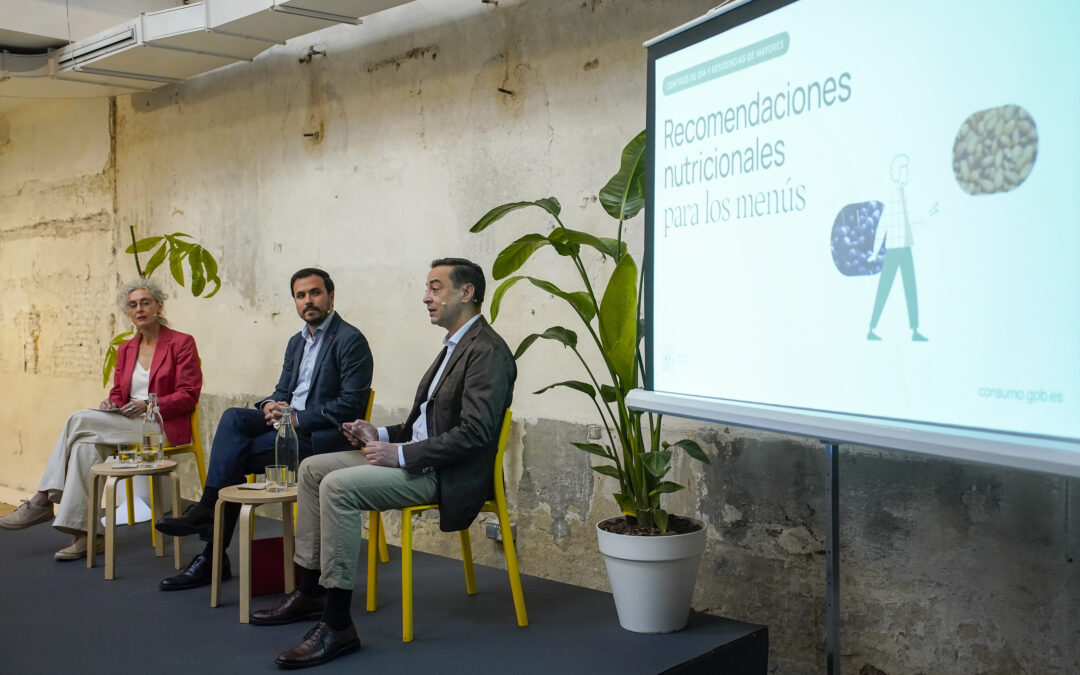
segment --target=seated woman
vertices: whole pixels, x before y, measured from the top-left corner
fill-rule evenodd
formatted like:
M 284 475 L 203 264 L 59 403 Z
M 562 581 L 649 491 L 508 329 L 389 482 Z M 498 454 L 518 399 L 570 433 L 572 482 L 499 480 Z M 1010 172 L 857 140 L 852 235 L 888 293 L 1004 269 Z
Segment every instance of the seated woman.
M 98 408 L 79 411 L 69 417 L 49 459 L 38 491 L 14 511 L 0 519 L 0 528 L 12 530 L 21 529 L 53 519 L 53 504 L 59 505 L 53 525 L 59 530 L 74 536 L 73 542 L 55 554 L 56 560 L 74 560 L 86 556 L 88 505 L 87 485 L 90 468 L 115 452 L 118 443 L 139 442 L 149 393 L 156 393 L 168 443 L 178 445 L 191 441 L 190 416 L 198 400 L 202 385 L 200 361 L 194 339 L 189 335 L 169 329 L 163 316 L 165 295 L 150 279 L 139 279 L 126 284 L 120 295 L 120 303 L 136 329 L 136 336 L 119 346 L 114 376 L 114 384 L 107 399 Z M 99 538 L 94 547 L 99 551 L 102 544 Z

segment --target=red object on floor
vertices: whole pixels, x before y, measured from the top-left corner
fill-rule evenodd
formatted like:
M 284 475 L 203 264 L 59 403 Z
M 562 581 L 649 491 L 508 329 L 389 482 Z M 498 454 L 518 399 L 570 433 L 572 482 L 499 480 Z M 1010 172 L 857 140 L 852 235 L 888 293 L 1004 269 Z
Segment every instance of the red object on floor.
M 251 597 L 272 594 L 282 594 L 284 590 L 284 572 L 282 563 L 283 553 L 283 538 L 279 536 L 255 539 L 251 543 Z M 290 561 L 290 569 L 298 584 L 300 573 L 300 568 Z

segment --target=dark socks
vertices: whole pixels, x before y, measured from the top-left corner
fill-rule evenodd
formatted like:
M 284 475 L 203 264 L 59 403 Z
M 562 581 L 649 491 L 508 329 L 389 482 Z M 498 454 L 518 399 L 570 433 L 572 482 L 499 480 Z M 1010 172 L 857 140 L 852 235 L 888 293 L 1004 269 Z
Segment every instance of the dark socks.
M 333 630 L 338 631 L 343 630 L 352 624 L 350 610 L 352 595 L 352 589 L 342 589 L 332 588 L 327 590 L 327 603 L 322 618 Z
M 313 598 L 321 597 L 326 594 L 327 590 L 318 584 L 319 580 L 321 574 L 319 570 L 314 570 L 300 567 L 302 571 L 298 588 L 301 594 L 306 597 Z
M 219 488 L 210 486 L 205 486 L 202 496 L 199 503 L 204 506 L 212 510 L 215 508 L 218 497 Z

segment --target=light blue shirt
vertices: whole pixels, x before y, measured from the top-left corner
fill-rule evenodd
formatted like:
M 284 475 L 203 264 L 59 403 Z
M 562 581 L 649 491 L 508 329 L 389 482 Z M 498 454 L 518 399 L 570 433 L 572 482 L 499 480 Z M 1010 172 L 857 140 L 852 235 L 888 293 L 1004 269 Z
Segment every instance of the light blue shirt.
M 325 328 L 334 316 L 333 311 L 313 331 L 309 330 L 310 326 L 306 324 L 299 333 L 305 342 L 303 356 L 300 365 L 297 383 L 294 389 L 290 405 L 295 410 L 300 411 L 305 410 L 306 401 L 310 391 L 314 373 L 315 364 L 322 345 Z
M 413 425 L 411 443 L 428 439 L 426 416 L 428 404 L 441 378 L 446 366 L 458 343 L 471 326 L 482 316 L 478 314 L 466 322 L 461 328 L 452 335 L 442 339 L 446 349 L 446 353 L 440 365 L 429 386 L 426 400 L 421 404 L 419 416 Z M 385 427 L 378 427 L 379 441 L 388 442 L 389 438 Z M 398 458 L 400 467 L 405 468 L 405 460 L 402 446 L 398 445 Z

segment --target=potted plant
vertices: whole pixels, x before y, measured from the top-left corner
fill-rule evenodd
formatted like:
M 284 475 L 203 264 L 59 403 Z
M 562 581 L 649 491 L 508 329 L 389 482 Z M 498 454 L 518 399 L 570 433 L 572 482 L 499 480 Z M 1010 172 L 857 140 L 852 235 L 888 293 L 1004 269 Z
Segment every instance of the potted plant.
M 670 632 L 686 626 L 698 563 L 705 544 L 705 526 L 700 520 L 670 516 L 661 506 L 662 495 L 683 489 L 682 485 L 666 479 L 674 449 L 678 447 L 697 460 L 708 463 L 708 458 L 697 443 L 687 438 L 670 444 L 661 440 L 661 415 L 629 410 L 624 397 L 644 380 L 645 367 L 642 355 L 641 274 L 622 237 L 624 222 L 644 207 L 644 167 L 645 131 L 624 147 L 620 169 L 598 193 L 604 210 L 617 221 L 617 237 L 602 237 L 566 227 L 560 218 L 561 206 L 555 197 L 503 204 L 488 211 L 469 231 L 478 233 L 515 210 L 532 207 L 545 210 L 555 222 L 548 233 L 531 233 L 518 238 L 497 255 L 491 275 L 501 282 L 491 297 L 491 321 L 496 321 L 505 293 L 522 280 L 566 302 L 579 318 L 589 339 L 599 352 L 604 369 L 596 373 L 579 350 L 578 333 L 560 325 L 527 336 L 516 349 L 515 358 L 520 358 L 538 340 L 552 340 L 573 351 L 589 379 L 556 382 L 533 393 L 539 394 L 558 387 L 569 388 L 590 398 L 607 432 L 607 443 L 573 443 L 576 447 L 603 460 L 591 469 L 618 481 L 618 491 L 613 495 L 623 515 L 597 524 L 599 547 L 605 558 L 621 626 L 637 632 Z M 575 267 L 583 288 L 569 291 L 537 277 L 515 274 L 536 252 L 548 246 Z M 604 288 L 595 287 L 581 257 L 590 248 L 615 264 Z

